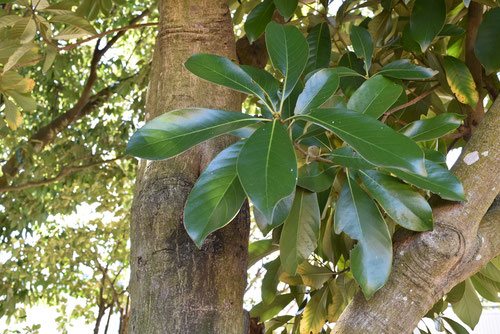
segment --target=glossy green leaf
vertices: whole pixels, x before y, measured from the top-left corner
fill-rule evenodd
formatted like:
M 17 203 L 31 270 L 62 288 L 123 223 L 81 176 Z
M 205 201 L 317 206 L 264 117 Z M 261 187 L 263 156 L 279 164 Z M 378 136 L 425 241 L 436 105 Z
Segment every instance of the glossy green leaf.
M 377 73 L 385 76 L 398 79 L 411 80 L 419 80 L 433 78 L 438 72 L 429 68 L 424 67 L 413 64 L 407 59 L 400 59 L 392 62 L 386 65 Z
M 331 55 L 331 40 L 329 28 L 327 22 L 323 22 L 314 26 L 309 33 L 307 37 L 307 41 L 309 48 L 309 55 L 305 71 L 303 72 L 308 73 L 317 69 L 328 67 L 330 63 Z
M 341 76 L 340 86 L 343 92 L 346 97 L 350 97 L 354 92 L 364 81 L 363 74 L 364 76 L 364 63 L 361 59 L 357 58 L 355 52 L 347 52 L 341 57 L 338 63 L 338 66 L 348 68 L 360 74 L 360 76 Z
M 392 167 L 420 174 L 421 175 L 426 175 L 424 163 L 424 154 L 417 144 L 407 137 L 396 132 L 391 128 L 371 117 L 357 112 L 343 109 L 317 109 L 306 115 L 298 115 L 297 118 L 315 123 L 334 133 L 353 148 L 365 159 L 371 163 L 379 166 Z
M 392 177 L 383 174 L 377 171 L 362 170 L 358 172 L 368 192 L 380 205 L 395 222 L 409 230 L 418 231 L 422 231 L 431 230 L 433 226 L 432 209 L 424 197 L 407 185 Z
M 316 194 L 297 188 L 290 214 L 284 223 L 280 239 L 280 256 L 283 269 L 290 274 L 295 275 L 298 265 L 307 259 L 317 246 L 317 241 L 319 232 L 320 220 L 320 211 Z
M 201 78 L 214 83 L 248 94 L 252 94 L 266 101 L 265 94 L 263 90 L 251 76 L 239 66 L 228 59 L 224 57 L 216 55 L 199 53 L 192 56 L 185 62 L 185 67 L 191 72 Z
M 243 187 L 246 193 L 254 205 L 264 216 L 268 221 L 272 221 L 273 212 L 278 202 L 292 194 L 295 189 L 297 176 L 297 163 L 294 149 L 286 130 L 277 119 L 264 125 L 254 132 L 243 147 L 239 156 L 237 166 L 237 171 Z
M 285 19 L 285 20 L 289 20 L 293 15 L 296 9 L 298 4 L 298 0 L 274 0 L 274 3 L 279 12 Z
M 271 21 L 275 9 L 274 0 L 265 0 L 258 4 L 248 15 L 244 25 L 245 32 L 250 43 L 252 43 L 260 37 L 264 32 L 268 23 Z
M 500 49 L 500 8 L 494 8 L 485 13 L 477 34 L 476 42 L 474 48 L 476 56 L 483 65 L 488 73 L 492 73 L 500 70 L 500 59 L 498 52 Z
M 298 178 L 297 185 L 301 187 L 310 191 L 319 193 L 326 190 L 330 188 L 333 183 L 336 171 L 336 166 L 327 166 L 323 164 L 316 161 L 312 161 L 312 162 L 305 164 L 299 168 L 298 173 Z
M 278 245 L 274 244 L 272 239 L 264 239 L 256 241 L 250 243 L 248 247 L 248 256 L 247 267 L 249 268 L 259 261 L 263 258 L 280 249 Z
M 261 322 L 264 322 L 274 317 L 288 305 L 292 302 L 294 298 L 293 294 L 290 293 L 276 296 L 274 300 L 270 304 L 266 304 L 262 302 L 256 305 L 251 309 L 250 314 L 251 317 L 258 317 Z
M 288 97 L 299 80 L 301 75 L 304 70 L 307 63 L 309 52 L 307 41 L 297 27 L 281 25 L 271 21 L 266 28 L 266 44 L 272 65 L 276 69 L 284 76 L 282 94 L 281 99 L 283 100 Z
M 354 93 L 350 98 L 347 105 L 348 109 L 356 111 L 373 117 L 378 118 L 383 114 L 397 101 L 403 90 L 403 87 L 382 76 L 375 76 L 364 82 Z
M 309 286 L 313 289 L 320 289 L 328 280 L 334 276 L 334 274 L 329 268 L 325 267 L 321 267 L 315 266 L 306 261 L 297 267 L 297 272 L 300 276 L 302 278 L 303 284 Z
M 459 323 L 447 317 L 442 317 L 449 325 L 451 327 L 455 334 L 470 334 L 468 330 Z
M 166 113 L 148 122 L 132 136 L 128 143 L 126 153 L 144 159 L 155 160 L 166 159 L 172 157 L 181 153 L 193 146 L 207 140 L 237 129 L 250 125 L 261 120 L 238 112 L 231 112 L 219 110 L 194 108 L 176 110 Z
M 221 152 L 207 167 L 200 176 L 190 193 L 187 199 L 184 212 L 184 225 L 188 234 L 198 247 L 201 247 L 206 237 L 211 233 L 223 227 L 230 222 L 238 213 L 246 197 L 237 175 L 236 168 L 237 159 L 244 142 L 239 141 Z
M 446 17 L 446 5 L 444 0 L 416 0 L 413 7 L 410 19 L 410 31 L 413 38 L 419 45 L 423 53 L 427 49 L 434 39 L 440 32 L 444 25 Z
M 452 304 L 453 312 L 459 317 L 461 321 L 468 325 L 470 328 L 474 329 L 478 322 L 482 312 L 482 306 L 470 279 L 465 280 L 465 289 L 464 294 L 462 298 L 459 302 Z
M 439 138 L 457 129 L 462 123 L 464 117 L 460 115 L 451 113 L 443 113 L 431 118 L 416 121 L 409 124 L 400 130 L 400 132 L 416 141 L 425 141 Z
M 358 58 L 362 58 L 364 61 L 364 67 L 367 74 L 371 66 L 372 57 L 373 53 L 373 42 L 370 33 L 365 28 L 358 26 L 351 26 L 350 36 L 353 48 L 355 53 Z
M 283 223 L 290 213 L 295 193 L 292 194 L 278 202 L 272 214 L 272 218 L 268 218 L 261 213 L 254 205 L 253 210 L 256 223 L 263 235 L 266 236 L 270 231 L 279 226 Z
M 250 66 L 246 65 L 241 65 L 242 69 L 249 74 L 253 81 L 261 88 L 265 95 L 268 100 L 276 111 L 279 101 L 278 93 L 279 89 L 279 82 L 268 72 L 264 70 Z
M 475 289 L 480 296 L 489 301 L 494 302 L 500 302 L 500 284 L 479 273 L 478 274 L 471 276 L 470 279 Z
M 379 211 L 376 205 L 372 200 L 359 186 L 352 178 L 348 176 L 337 201 L 334 219 L 335 221 L 335 232 L 339 235 L 342 231 L 359 242 L 357 244 L 351 252 L 351 269 L 354 277 L 360 286 L 364 294 L 367 299 L 371 298 L 375 292 L 385 284 L 390 274 L 392 263 L 392 243 L 388 228 Z
M 391 170 L 396 176 L 409 183 L 420 188 L 430 191 L 438 195 L 442 198 L 454 201 L 461 201 L 465 200 L 465 195 L 463 187 L 459 180 L 444 166 L 427 159 L 425 161 L 425 165 L 427 172 L 427 176 L 418 175 L 399 170 Z
M 308 302 L 304 310 L 300 324 L 300 334 L 319 333 L 324 325 L 327 319 L 327 303 L 329 291 L 328 285 L 324 287 L 312 294 L 311 298 Z
M 281 262 L 279 258 L 277 258 L 274 260 L 269 262 L 264 265 L 266 272 L 262 280 L 261 289 L 261 294 L 262 300 L 265 304 L 269 304 L 273 302 L 277 294 L 277 288 L 279 281 Z
M 464 34 L 466 30 L 461 27 L 453 24 L 445 24 L 439 34 L 439 36 L 459 36 Z
M 500 283 L 500 269 L 496 267 L 494 263 L 493 262 L 489 262 L 483 269 L 481 269 L 480 273 L 485 276 L 492 280 L 497 282 Z
M 474 109 L 478 102 L 479 97 L 474 80 L 467 66 L 459 59 L 449 56 L 445 56 L 443 59 L 443 65 L 446 73 L 446 77 L 448 84 L 455 95 L 459 102 L 470 105 Z
M 364 159 L 356 152 L 351 148 L 347 146 L 333 150 L 330 154 L 329 157 L 335 165 L 351 168 L 358 169 L 374 169 L 376 166 L 370 163 Z
M 464 294 L 465 290 L 465 282 L 462 281 L 462 282 L 453 287 L 447 294 L 446 297 L 446 301 L 450 303 L 455 303 L 461 300 Z
M 334 69 L 322 69 L 313 74 L 307 81 L 303 91 L 298 97 L 295 108 L 294 114 L 303 114 L 308 113 L 311 109 L 318 108 L 332 96 L 339 87 L 339 77 Z

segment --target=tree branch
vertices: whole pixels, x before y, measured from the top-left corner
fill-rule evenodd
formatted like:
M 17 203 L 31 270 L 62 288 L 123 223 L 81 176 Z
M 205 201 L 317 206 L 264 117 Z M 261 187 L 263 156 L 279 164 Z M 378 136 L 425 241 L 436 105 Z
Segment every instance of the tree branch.
M 31 188 L 38 187 L 60 181 L 66 177 L 77 172 L 88 169 L 93 167 L 111 163 L 123 158 L 124 157 L 120 157 L 112 159 L 93 162 L 85 165 L 67 166 L 62 169 L 55 177 L 42 179 L 43 180 L 31 181 L 17 185 L 13 185 L 2 187 L 0 187 L 0 193 L 4 192 L 8 192 L 19 191 Z
M 460 203 L 443 201 L 433 204 L 433 212 L 435 227 L 433 231 L 409 235 L 402 238 L 395 243 L 393 270 L 386 285 L 367 301 L 362 294 L 358 294 L 344 312 L 334 328 L 334 333 L 340 334 L 383 333 L 410 333 L 435 302 L 453 287 L 460 279 L 471 275 L 478 270 L 479 265 L 469 267 L 465 264 L 481 255 L 482 264 L 498 254 L 498 226 L 494 226 L 495 232 L 491 232 L 490 216 L 485 217 L 486 221 L 480 227 L 479 223 L 500 191 L 500 147 L 497 142 L 500 116 L 500 99 L 497 99 L 486 114 L 483 120 L 464 149 L 454 171 L 463 184 L 466 194 L 466 201 Z M 467 155 L 478 157 L 474 163 L 469 159 L 463 159 Z M 405 316 L 401 317 L 401 310 L 405 311 Z
M 391 109 L 388 111 L 384 113 L 384 115 L 381 120 L 384 124 L 385 123 L 388 117 L 397 112 L 417 103 L 428 96 L 429 95 L 439 87 L 439 83 L 438 85 L 433 86 L 427 91 L 421 94 L 415 98 L 403 104 Z

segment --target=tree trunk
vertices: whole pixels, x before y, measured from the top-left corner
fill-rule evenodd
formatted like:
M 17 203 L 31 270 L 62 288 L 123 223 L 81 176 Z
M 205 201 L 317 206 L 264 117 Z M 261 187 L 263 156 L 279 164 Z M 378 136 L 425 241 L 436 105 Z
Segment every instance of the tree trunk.
M 182 224 L 183 207 L 188 194 L 203 168 L 222 149 L 233 140 L 228 137 L 222 137 L 197 146 L 188 152 L 167 161 L 140 161 L 132 212 L 131 235 L 131 314 L 129 332 L 138 334 L 159 333 L 210 333 L 243 334 L 243 297 L 246 280 L 247 249 L 249 229 L 249 214 L 246 206 L 240 215 L 228 226 L 210 236 L 199 251 L 186 233 Z M 236 59 L 234 38 L 230 14 L 225 0 L 169 0 L 159 0 L 160 22 L 152 68 L 146 108 L 146 120 L 151 119 L 169 110 L 185 107 L 201 107 L 218 108 L 236 111 L 241 109 L 239 94 L 203 81 L 190 74 L 182 65 L 189 56 L 198 52 L 213 53 Z

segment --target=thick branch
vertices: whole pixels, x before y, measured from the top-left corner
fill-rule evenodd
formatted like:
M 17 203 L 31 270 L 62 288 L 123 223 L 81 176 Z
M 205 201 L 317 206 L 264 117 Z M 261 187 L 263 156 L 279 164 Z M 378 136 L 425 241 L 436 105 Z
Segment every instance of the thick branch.
M 452 288 L 458 280 L 471 275 L 478 270 L 478 266 L 467 267 L 465 264 L 480 255 L 482 261 L 487 261 L 498 254 L 498 241 L 492 240 L 498 236 L 498 230 L 494 233 L 484 234 L 486 230 L 491 229 L 490 217 L 478 230 L 480 222 L 500 190 L 500 148 L 497 143 L 500 114 L 500 101 L 498 98 L 490 109 L 464 149 L 463 154 L 454 171 L 463 183 L 466 194 L 466 201 L 460 203 L 443 201 L 433 206 L 435 226 L 433 231 L 413 235 L 398 241 L 395 245 L 395 255 L 392 273 L 387 284 L 368 301 L 359 293 L 342 315 L 334 329 L 334 333 L 362 334 L 367 333 L 411 333 L 418 322 L 439 298 Z M 478 240 L 486 246 L 478 247 Z M 400 315 L 404 309 L 404 318 Z M 479 254 L 477 249 L 484 249 Z

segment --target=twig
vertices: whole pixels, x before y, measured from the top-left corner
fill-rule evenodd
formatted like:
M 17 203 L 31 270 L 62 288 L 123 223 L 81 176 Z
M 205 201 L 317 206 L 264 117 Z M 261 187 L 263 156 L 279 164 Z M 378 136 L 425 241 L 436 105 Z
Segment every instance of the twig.
M 408 102 L 398 106 L 384 113 L 384 115 L 381 121 L 385 123 L 388 117 L 397 112 L 408 107 L 417 103 L 428 96 L 429 95 L 436 89 L 439 87 L 439 84 L 435 85 L 430 90 L 425 92 L 421 94 L 415 98 L 409 101 Z

